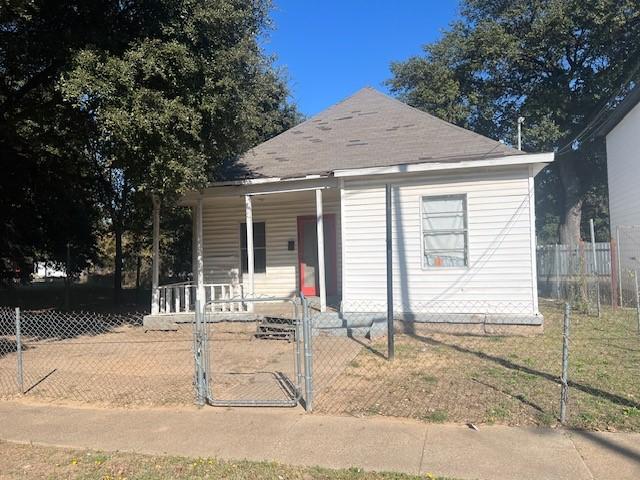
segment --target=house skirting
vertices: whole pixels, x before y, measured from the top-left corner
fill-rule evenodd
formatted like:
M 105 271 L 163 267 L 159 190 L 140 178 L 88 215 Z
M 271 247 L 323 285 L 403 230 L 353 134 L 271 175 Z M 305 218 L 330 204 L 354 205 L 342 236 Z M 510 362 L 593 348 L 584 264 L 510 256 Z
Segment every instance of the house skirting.
M 472 314 L 458 313 L 444 314 L 440 312 L 436 314 L 422 313 L 400 313 L 395 314 L 395 330 L 400 333 L 412 333 L 419 330 L 425 332 L 503 334 L 530 334 L 543 332 L 543 317 L 540 313 L 536 315 L 510 314 Z M 386 335 L 387 331 L 386 313 L 370 312 L 327 312 L 323 313 L 313 312 L 311 316 L 314 335 L 353 336 L 374 338 Z M 180 324 L 194 323 L 194 313 L 148 315 L 143 318 L 143 327 L 148 330 L 173 330 Z M 214 323 L 225 321 L 250 322 L 269 316 L 278 316 L 291 317 L 283 312 L 275 311 L 271 313 L 261 312 L 219 312 L 207 314 L 207 320 Z

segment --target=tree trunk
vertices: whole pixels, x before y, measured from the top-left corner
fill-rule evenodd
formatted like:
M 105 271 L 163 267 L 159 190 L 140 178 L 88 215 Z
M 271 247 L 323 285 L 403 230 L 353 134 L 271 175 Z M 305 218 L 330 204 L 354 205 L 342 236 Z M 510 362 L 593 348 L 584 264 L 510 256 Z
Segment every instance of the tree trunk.
M 123 259 L 122 238 L 122 230 L 119 226 L 115 226 L 114 230 L 115 242 L 115 257 L 114 280 L 114 304 L 118 305 L 121 303 L 122 283 L 122 263 Z
M 64 309 L 69 311 L 70 307 L 70 287 L 71 279 L 70 279 L 67 274 L 64 279 Z
M 137 255 L 136 274 L 136 282 L 135 286 L 136 292 L 136 304 L 140 304 L 140 282 L 141 272 L 142 258 L 140 254 Z
M 66 246 L 66 254 L 65 273 L 64 288 L 65 286 L 64 295 L 64 306 L 65 310 L 70 310 L 70 292 L 72 271 L 71 266 L 71 261 L 70 246 L 68 243 Z
M 563 202 L 561 202 L 563 209 L 561 216 L 559 229 L 560 243 L 570 245 L 578 245 L 581 239 L 581 221 L 583 200 L 581 189 L 581 182 L 577 175 L 575 166 L 576 158 L 563 159 L 558 162 L 559 176 L 563 186 Z

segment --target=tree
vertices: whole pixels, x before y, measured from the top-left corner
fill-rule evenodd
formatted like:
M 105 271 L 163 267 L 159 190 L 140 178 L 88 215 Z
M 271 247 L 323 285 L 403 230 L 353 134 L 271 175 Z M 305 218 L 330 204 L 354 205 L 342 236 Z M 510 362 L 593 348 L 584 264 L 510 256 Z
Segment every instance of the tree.
M 145 249 L 144 229 L 148 227 L 142 219 L 149 210 L 149 194 L 161 194 L 168 205 L 185 189 L 202 185 L 207 179 L 223 177 L 225 168 L 238 153 L 292 125 L 297 117 L 296 108 L 287 102 L 287 86 L 257 45 L 259 36 L 264 34 L 269 6 L 268 1 L 208 0 L 5 0 L 0 6 L 0 154 L 4 171 L 0 178 L 0 194 L 7 205 L 0 212 L 0 270 L 11 276 L 18 266 L 24 273 L 35 256 L 64 262 L 67 242 L 71 245 L 74 271 L 95 260 L 96 238 L 105 226 L 115 236 L 115 297 L 119 298 L 125 233 L 131 232 L 135 249 Z
M 145 9 L 144 2 L 101 0 L 64 1 L 50 0 L 5 0 L 0 5 L 0 158 L 3 164 L 0 179 L 0 196 L 4 202 L 0 214 L 0 271 L 5 278 L 13 275 L 14 268 L 19 267 L 27 279 L 32 263 L 36 259 L 64 265 L 72 276 L 95 259 L 95 239 L 100 222 L 93 199 L 96 193 L 92 171 L 89 164 L 83 160 L 86 139 L 83 116 L 64 101 L 56 85 L 60 75 L 68 67 L 77 50 L 88 45 L 119 51 L 125 46 L 132 36 L 141 33 L 139 14 Z M 67 244 L 71 249 L 72 262 L 67 261 Z
M 72 67 L 61 76 L 58 86 L 66 101 L 84 116 L 88 134 L 87 157 L 94 167 L 100 188 L 99 201 L 115 239 L 115 269 L 114 279 L 115 301 L 119 300 L 122 282 L 123 236 L 128 230 L 141 196 L 159 195 L 168 204 L 186 190 L 202 186 L 222 171 L 222 166 L 266 136 L 270 136 L 289 126 L 295 118 L 295 109 L 288 104 L 285 83 L 259 48 L 258 38 L 267 25 L 269 1 L 167 0 L 156 4 L 153 13 L 145 15 L 145 35 L 130 42 L 122 51 L 89 47 L 78 50 L 72 59 Z
M 392 64 L 393 77 L 388 83 L 392 91 L 412 105 L 431 112 L 447 120 L 486 135 L 514 143 L 516 118 L 525 116 L 524 147 L 533 151 L 557 151 L 556 161 L 540 177 L 537 182 L 539 219 L 557 223 L 560 242 L 574 243 L 580 240 L 583 209 L 599 211 L 606 205 L 605 168 L 602 145 L 592 136 L 585 136 L 584 131 L 595 114 L 631 80 L 640 78 L 638 63 L 640 56 L 640 5 L 633 0 L 464 0 L 462 7 L 462 18 L 454 23 L 439 41 L 425 46 L 423 56 Z M 548 223 L 541 230 L 551 237 Z

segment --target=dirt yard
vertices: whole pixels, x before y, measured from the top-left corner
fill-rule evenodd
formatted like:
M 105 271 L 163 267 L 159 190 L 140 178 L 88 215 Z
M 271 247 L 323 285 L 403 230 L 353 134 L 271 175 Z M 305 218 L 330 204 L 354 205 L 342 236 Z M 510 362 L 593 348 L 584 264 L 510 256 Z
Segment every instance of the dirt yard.
M 294 338 L 288 339 L 256 338 L 256 322 L 242 323 L 223 322 L 211 325 L 208 334 L 210 375 L 209 379 L 212 396 L 215 400 L 248 402 L 257 401 L 267 401 L 287 402 L 296 396 L 294 391 L 297 380 L 295 364 L 296 360 L 296 351 Z
M 26 396 L 40 399 L 81 401 L 120 406 L 189 403 L 194 401 L 192 382 L 194 368 L 192 348 L 193 339 L 190 326 L 171 332 L 145 332 L 142 327 L 122 326 L 98 335 L 84 335 L 63 339 L 53 338 L 41 340 L 26 337 L 23 348 L 24 390 Z M 4 396 L 15 396 L 18 389 L 16 378 L 16 353 L 12 352 L 0 357 L 0 387 Z
M 386 337 L 374 340 L 317 334 L 313 339 L 314 410 L 321 413 L 410 417 L 432 422 L 499 423 L 514 425 L 556 425 L 559 412 L 562 339 L 562 311 L 558 305 L 544 304 L 545 334 L 527 337 L 420 332 L 396 335 L 396 359 L 390 363 L 386 357 Z M 193 404 L 195 400 L 193 338 L 190 324 L 169 332 L 145 332 L 141 326 L 119 326 L 100 334 L 44 339 L 27 338 L 24 351 L 24 390 L 26 398 L 64 402 L 73 401 L 122 406 Z M 579 428 L 640 431 L 640 342 L 635 315 L 632 310 L 605 310 L 602 319 L 575 312 L 571 326 L 569 424 Z M 209 332 L 210 387 L 213 398 L 220 400 L 288 400 L 297 379 L 295 367 L 295 341 L 255 339 L 256 323 L 215 323 Z M 10 336 L 0 340 L 0 397 L 19 398 L 16 374 L 15 340 Z
M 44 400 L 89 402 L 116 406 L 190 404 L 195 402 L 193 338 L 191 325 L 182 325 L 174 331 L 146 331 L 140 326 L 119 326 L 105 333 L 64 338 L 51 338 L 42 340 L 30 337 L 25 338 L 23 349 L 24 378 L 23 387 L 26 396 Z M 209 329 L 208 335 L 211 395 L 218 400 L 270 400 L 283 401 L 292 398 L 292 387 L 297 381 L 295 366 L 295 341 L 255 338 L 256 323 L 223 323 L 214 323 Z M 20 396 L 17 380 L 17 357 L 14 338 L 6 337 L 0 347 L 0 397 L 13 398 Z

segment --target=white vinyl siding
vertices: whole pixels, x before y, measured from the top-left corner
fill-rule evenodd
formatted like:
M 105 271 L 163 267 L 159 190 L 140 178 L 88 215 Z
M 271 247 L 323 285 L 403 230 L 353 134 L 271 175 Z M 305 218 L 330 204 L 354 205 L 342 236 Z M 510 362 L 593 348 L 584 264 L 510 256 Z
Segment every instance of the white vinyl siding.
M 432 309 L 439 305 L 454 311 L 493 313 L 509 308 L 514 313 L 535 314 L 536 286 L 533 281 L 532 243 L 529 204 L 530 199 L 528 166 L 451 173 L 398 175 L 356 180 L 344 180 L 343 226 L 344 269 L 343 310 L 369 308 L 383 310 L 386 293 L 385 231 L 385 182 L 392 183 L 392 190 L 394 303 L 397 311 L 405 312 Z M 467 221 L 467 268 L 423 268 L 423 234 L 421 222 L 421 202 L 424 197 L 466 195 Z
M 608 182 L 609 188 L 609 203 L 611 230 L 614 235 L 617 226 L 632 225 L 640 225 L 640 105 L 638 103 L 606 137 Z
M 314 190 L 305 192 L 259 195 L 254 196 L 252 200 L 254 223 L 264 222 L 266 237 L 266 273 L 255 273 L 255 294 L 262 295 L 285 296 L 294 293 L 298 287 L 298 259 L 297 216 L 316 215 L 315 194 Z M 240 224 L 245 222 L 245 205 L 243 197 L 219 197 L 205 202 L 203 213 L 203 228 L 204 268 L 205 282 L 214 283 L 231 283 L 234 275 L 242 281 L 240 270 Z M 323 191 L 324 214 L 335 214 L 336 228 L 337 285 L 339 293 L 341 286 L 341 255 L 339 191 L 330 189 Z M 295 250 L 289 250 L 288 246 L 289 241 L 295 241 Z
M 606 138 L 610 223 L 612 238 L 619 236 L 618 254 L 621 271 L 622 292 L 633 292 L 634 287 L 632 275 L 627 272 L 637 270 L 638 266 L 637 258 L 638 254 L 637 244 L 640 231 L 640 104 L 637 104 L 609 133 Z M 618 234 L 617 227 L 623 227 Z M 624 227 L 636 226 L 630 229 Z

